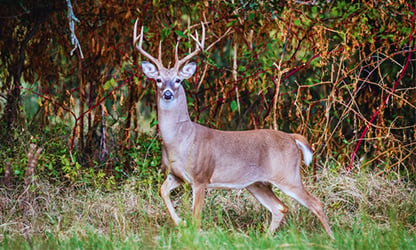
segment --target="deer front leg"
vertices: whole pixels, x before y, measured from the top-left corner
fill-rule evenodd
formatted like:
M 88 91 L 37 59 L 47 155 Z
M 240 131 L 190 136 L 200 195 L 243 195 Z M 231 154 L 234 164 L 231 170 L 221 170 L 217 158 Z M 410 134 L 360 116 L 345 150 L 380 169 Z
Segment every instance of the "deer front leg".
M 206 185 L 204 184 L 195 184 L 192 186 L 193 196 L 193 206 L 192 204 L 193 212 L 193 217 L 195 221 L 197 228 L 201 227 L 200 226 L 200 223 L 203 206 L 205 193 Z
M 164 202 L 168 209 L 168 211 L 175 224 L 175 225 L 179 225 L 181 221 L 179 217 L 176 213 L 170 198 L 170 191 L 178 187 L 184 183 L 176 177 L 171 174 L 169 174 L 167 178 L 162 185 L 161 190 L 161 196 Z

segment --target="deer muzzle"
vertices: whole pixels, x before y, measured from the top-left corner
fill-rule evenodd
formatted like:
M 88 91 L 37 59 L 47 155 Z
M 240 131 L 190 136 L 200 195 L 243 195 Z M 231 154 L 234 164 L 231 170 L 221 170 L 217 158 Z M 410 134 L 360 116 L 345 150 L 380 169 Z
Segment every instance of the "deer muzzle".
M 171 90 L 168 89 L 164 91 L 163 94 L 163 99 L 167 100 L 171 100 L 173 98 L 173 94 Z

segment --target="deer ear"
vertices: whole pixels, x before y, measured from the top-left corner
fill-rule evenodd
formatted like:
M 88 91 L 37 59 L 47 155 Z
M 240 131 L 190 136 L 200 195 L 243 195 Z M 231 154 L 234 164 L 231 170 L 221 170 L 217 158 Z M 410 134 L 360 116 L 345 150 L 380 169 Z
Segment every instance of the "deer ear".
M 186 64 L 181 70 L 179 73 L 180 78 L 184 79 L 188 79 L 189 78 L 195 73 L 196 69 L 196 64 L 195 62 L 191 62 L 191 63 Z
M 158 71 L 156 67 L 151 63 L 146 61 L 143 61 L 142 64 L 142 68 L 143 72 L 147 77 L 152 79 L 156 79 L 158 75 Z

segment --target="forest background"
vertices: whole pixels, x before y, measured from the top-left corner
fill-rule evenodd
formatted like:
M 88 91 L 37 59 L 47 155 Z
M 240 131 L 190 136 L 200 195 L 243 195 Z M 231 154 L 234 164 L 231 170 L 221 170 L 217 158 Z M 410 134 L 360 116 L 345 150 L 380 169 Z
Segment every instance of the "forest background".
M 145 29 L 145 49 L 156 57 L 159 45 L 162 41 L 164 65 L 173 65 L 175 42 L 180 39 L 179 54 L 186 55 L 195 46 L 189 35 L 199 29 L 201 21 L 207 27 L 207 44 L 225 35 L 216 45 L 195 59 L 198 65 L 197 74 L 185 83 L 191 120 L 213 128 L 228 130 L 268 128 L 303 134 L 313 145 L 315 156 L 311 167 L 303 169 L 303 175 L 311 177 L 311 186 L 327 174 L 344 181 L 350 178 L 356 181 L 362 173 L 389 183 L 405 185 L 409 199 L 414 199 L 414 184 L 416 180 L 416 118 L 415 5 L 405 0 L 381 1 L 374 0 L 344 1 L 121 1 L 104 0 L 66 1 L 62 0 L 18 1 L 0 0 L 0 175 L 4 197 L 16 197 L 15 201 L 2 200 L 2 210 L 19 204 L 18 214 L 24 222 L 35 194 L 40 192 L 39 183 L 58 186 L 98 188 L 110 191 L 134 178 L 139 183 L 147 183 L 157 190 L 164 175 L 160 172 L 160 139 L 157 129 L 154 83 L 143 76 L 140 68 L 141 56 L 132 45 L 133 24 L 136 19 Z M 24 229 L 4 226 L 2 232 L 28 232 Z M 3 214 L 1 224 L 5 226 L 10 215 Z M 335 209 L 342 205 L 338 201 L 329 205 Z M 406 225 L 416 218 L 408 215 Z

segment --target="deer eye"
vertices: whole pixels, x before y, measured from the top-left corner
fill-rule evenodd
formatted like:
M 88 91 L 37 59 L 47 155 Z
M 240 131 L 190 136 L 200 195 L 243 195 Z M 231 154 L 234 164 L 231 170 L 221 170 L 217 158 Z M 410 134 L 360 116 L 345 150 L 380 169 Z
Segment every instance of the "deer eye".
M 159 78 L 155 80 L 159 83 L 163 81 Z
M 181 80 L 180 79 L 176 79 L 176 83 L 180 83 Z

